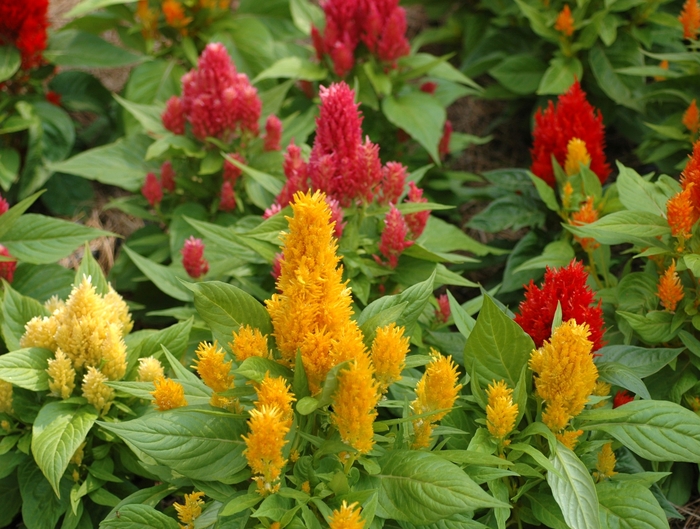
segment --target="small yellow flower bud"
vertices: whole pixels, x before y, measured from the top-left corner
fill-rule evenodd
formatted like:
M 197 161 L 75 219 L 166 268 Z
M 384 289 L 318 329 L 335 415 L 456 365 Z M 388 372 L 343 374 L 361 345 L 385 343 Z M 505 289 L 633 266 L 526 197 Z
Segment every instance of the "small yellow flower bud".
M 164 377 L 164 369 L 159 360 L 152 356 L 139 359 L 139 365 L 137 370 L 139 382 L 152 382 L 157 379 Z
M 102 415 L 108 411 L 114 398 L 114 390 L 110 387 L 106 385 L 108 378 L 98 370 L 93 367 L 89 367 L 83 379 L 82 388 L 83 397 L 87 399 L 88 403 L 93 405 L 98 411 Z

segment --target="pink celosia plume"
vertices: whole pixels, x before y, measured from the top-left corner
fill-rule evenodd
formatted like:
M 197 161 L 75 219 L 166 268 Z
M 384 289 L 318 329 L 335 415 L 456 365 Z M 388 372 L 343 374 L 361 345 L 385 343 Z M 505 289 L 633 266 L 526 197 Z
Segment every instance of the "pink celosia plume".
M 196 279 L 207 273 L 209 269 L 209 265 L 207 261 L 204 257 L 204 244 L 201 239 L 190 236 L 185 242 L 181 251 L 182 257 L 182 263 L 188 275 L 193 278 Z

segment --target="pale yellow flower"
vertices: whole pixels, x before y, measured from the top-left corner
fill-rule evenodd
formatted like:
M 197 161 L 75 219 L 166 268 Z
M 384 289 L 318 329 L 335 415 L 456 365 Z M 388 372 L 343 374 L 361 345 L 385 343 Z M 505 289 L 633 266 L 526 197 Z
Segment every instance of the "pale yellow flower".
M 139 359 L 139 364 L 137 371 L 139 381 L 146 382 L 152 382 L 157 379 L 164 377 L 164 369 L 159 360 L 152 356 Z
M 55 351 L 55 358 L 48 360 L 48 367 L 47 372 L 50 378 L 49 383 L 49 388 L 54 396 L 66 399 L 70 397 L 75 387 L 75 381 L 76 373 L 70 361 L 60 348 Z
M 37 316 L 28 321 L 25 325 L 25 332 L 20 339 L 20 347 L 24 348 L 33 347 L 39 347 L 55 351 L 57 347 L 55 337 L 57 329 L 57 320 L 53 317 L 43 317 Z
M 87 399 L 88 403 L 94 406 L 101 415 L 106 414 L 111 406 L 114 396 L 114 390 L 106 384 L 108 378 L 97 369 L 93 367 L 88 367 L 87 372 L 84 376 L 82 386 L 82 395 Z

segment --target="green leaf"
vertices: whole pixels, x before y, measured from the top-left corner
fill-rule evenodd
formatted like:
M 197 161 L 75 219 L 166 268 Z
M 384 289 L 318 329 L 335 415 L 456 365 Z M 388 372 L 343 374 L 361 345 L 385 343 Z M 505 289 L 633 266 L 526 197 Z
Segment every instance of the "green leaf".
M 117 94 L 113 94 L 113 96 L 121 106 L 125 108 L 130 114 L 135 117 L 148 133 L 163 134 L 167 132 L 162 123 L 161 115 L 164 109 L 159 106 L 140 104 L 121 98 Z
M 83 0 L 70 10 L 65 16 L 71 18 L 79 17 L 97 9 L 104 7 L 129 3 L 133 3 L 133 0 Z
M 518 273 L 523 271 L 543 269 L 548 266 L 551 267 L 558 267 L 567 266 L 575 256 L 575 252 L 569 241 L 554 241 L 546 246 L 540 255 L 527 260 L 515 269 L 513 273 Z
M 185 407 L 149 415 L 126 422 L 116 423 L 99 422 L 100 427 L 117 435 L 142 458 L 142 453 L 188 478 L 206 481 L 220 481 L 224 482 L 248 464 L 242 453 L 246 446 L 241 437 L 248 430 L 244 419 L 228 414 L 210 414 Z
M 187 347 L 192 326 L 192 318 L 153 333 L 144 339 L 135 347 L 127 351 L 127 375 L 136 365 L 138 359 L 150 356 L 159 356 L 162 350 L 160 346 L 164 346 L 177 357 L 181 357 Z
M 291 0 L 289 4 L 290 10 L 295 26 L 307 36 L 311 34 L 311 26 L 322 27 L 324 23 L 325 16 L 323 10 L 313 3 L 308 0 Z
M 589 410 L 580 416 L 585 422 L 580 427 L 585 430 L 601 430 L 613 436 L 625 446 L 640 456 L 652 461 L 677 461 L 696 462 L 700 460 L 700 417 L 691 411 L 677 404 L 666 401 L 636 400 L 612 410 Z
M 653 311 L 643 315 L 618 310 L 617 314 L 626 320 L 629 324 L 638 334 L 643 340 L 651 344 L 667 342 L 674 338 L 679 329 L 674 329 L 672 325 L 673 315 L 665 311 Z
M 117 529 L 177 529 L 180 527 L 174 519 L 156 510 L 152 507 L 145 505 L 127 505 L 119 509 L 119 516 L 105 520 L 100 523 L 100 529 L 114 528 Z
M 237 496 L 229 501 L 219 512 L 219 516 L 232 516 L 258 504 L 263 498 L 258 493 L 250 493 Z
M 138 268 L 163 292 L 174 298 L 185 302 L 192 301 L 193 295 L 186 285 L 190 278 L 183 269 L 164 266 L 154 262 L 147 258 L 140 255 L 126 246 L 123 246 L 123 249 Z
M 16 181 L 19 175 L 20 163 L 20 156 L 17 150 L 9 147 L 0 147 L 0 186 L 4 191 L 8 191 L 13 183 Z
M 669 525 L 665 513 L 652 493 L 646 486 L 635 482 L 625 481 L 604 481 L 596 485 L 597 492 L 600 502 L 600 519 L 603 527 L 626 529 L 667 529 Z
M 627 366 L 614 362 L 605 361 L 597 364 L 599 377 L 606 382 L 616 385 L 629 390 L 645 399 L 651 399 L 648 389 L 644 383 L 634 370 Z
M 243 173 L 251 178 L 272 194 L 276 195 L 281 191 L 284 184 L 281 180 L 273 176 L 253 168 L 240 162 L 227 154 L 222 152 L 222 156 L 228 161 L 243 171 Z
M 104 275 L 102 268 L 92 255 L 89 245 L 86 242 L 80 265 L 75 275 L 74 284 L 79 285 L 85 276 L 91 278 L 91 284 L 95 287 L 97 294 L 104 295 L 109 292 L 109 285 Z
M 257 357 L 251 357 L 244 360 L 235 372 L 240 375 L 261 384 L 267 373 L 272 377 L 282 377 L 291 380 L 293 376 L 292 371 L 286 367 L 275 361 L 267 358 Z
M 495 67 L 489 70 L 489 74 L 495 78 L 500 84 L 512 92 L 521 95 L 527 95 L 535 93 L 548 66 L 540 59 L 528 53 L 523 53 L 509 56 Z
M 20 348 L 20 340 L 25 331 L 25 324 L 35 316 L 48 316 L 49 312 L 44 307 L 41 303 L 31 298 L 21 295 L 8 284 L 5 284 L 2 308 L 2 332 L 7 348 L 12 351 Z
M 320 81 L 325 79 L 328 74 L 327 70 L 321 66 L 296 56 L 282 58 L 256 76 L 252 82 L 255 84 L 264 79 L 289 78 L 311 81 Z
M 565 228 L 580 237 L 592 237 L 601 243 L 610 245 L 628 243 L 636 244 L 642 246 L 658 245 L 662 244 L 655 238 L 659 236 L 670 235 L 670 229 L 665 218 L 648 212 L 634 211 L 619 211 L 607 215 L 595 222 L 584 226 L 576 226 L 564 225 Z
M 395 450 L 390 452 L 380 460 L 381 472 L 375 476 L 379 481 L 379 501 L 376 512 L 381 517 L 410 522 L 417 525 L 430 524 L 458 513 L 481 508 L 508 508 L 509 505 L 498 500 L 487 494 L 459 467 L 433 453 L 417 451 Z
M 22 215 L 37 199 L 44 191 L 42 190 L 24 199 L 12 207 L 0 217 L 0 240 L 4 237 L 7 232 L 15 225 L 17 221 Z
M 37 348 L 27 348 L 0 355 L 0 379 L 22 388 L 32 391 L 41 391 L 48 390 L 48 375 L 46 371 L 48 364 L 48 360 L 54 356 L 53 352 L 47 349 Z
M 2 242 L 8 249 L 12 256 L 23 261 L 36 264 L 48 264 L 59 260 L 73 252 L 76 248 L 88 240 L 103 236 L 115 236 L 107 231 L 95 229 L 75 223 L 35 214 L 25 214 L 17 221 L 3 237 Z
M 641 112 L 643 108 L 641 104 L 634 98 L 632 93 L 628 87 L 624 84 L 614 69 L 610 61 L 603 48 L 599 45 L 595 45 L 589 52 L 589 63 L 600 88 L 614 101 L 619 104 Z
M 616 362 L 632 369 L 639 378 L 644 378 L 655 373 L 672 361 L 685 349 L 681 348 L 645 348 L 636 346 L 616 345 L 612 345 L 603 347 L 596 353 L 600 355 L 601 362 Z
M 61 481 L 61 496 L 59 500 L 51 486 L 35 463 L 32 458 L 27 458 L 23 464 L 18 468 L 18 478 L 22 501 L 22 521 L 28 529 L 56 529 L 59 518 L 71 507 L 69 498 L 72 482 L 67 480 Z
M 564 520 L 561 510 L 555 500 L 550 494 L 528 492 L 526 496 L 530 501 L 530 505 L 534 516 L 548 527 L 556 529 L 569 529 Z
M 21 63 L 21 56 L 19 50 L 13 46 L 2 46 L 0 49 L 0 82 L 8 80 L 19 70 Z
M 157 169 L 157 165 L 150 165 L 145 162 L 146 152 L 153 140 L 144 135 L 136 134 L 118 140 L 114 143 L 94 148 L 80 153 L 66 160 L 49 165 L 52 171 L 72 174 L 100 182 L 104 184 L 113 185 L 134 192 L 139 190 L 143 183 L 147 173 Z
M 84 440 L 98 416 L 94 406 L 80 406 L 59 401 L 48 403 L 42 407 L 33 425 L 31 447 L 34 458 L 56 493 L 60 497 L 60 482 L 71 459 Z
M 435 161 L 439 161 L 438 145 L 442 136 L 446 117 L 446 111 L 433 96 L 420 92 L 411 92 L 398 97 L 390 96 L 383 99 L 382 110 L 388 120 L 394 125 L 403 129 L 413 138 L 424 147 Z
M 568 58 L 556 57 L 551 60 L 549 68 L 547 69 L 542 78 L 536 93 L 539 95 L 556 94 L 561 94 L 567 91 L 575 81 L 577 79 L 581 80 L 583 73 L 583 67 L 580 61 L 574 57 Z
M 531 352 L 535 347 L 531 338 L 523 331 L 521 327 L 500 310 L 490 296 L 485 296 L 483 306 L 480 312 L 475 325 L 466 343 L 464 354 L 464 361 L 467 372 L 475 372 L 478 376 L 483 387 L 495 380 L 505 380 L 509 387 L 514 388 L 517 384 L 523 368 L 528 362 Z
M 43 56 L 50 62 L 63 67 L 86 68 L 112 68 L 132 65 L 147 60 L 145 56 L 139 55 L 109 43 L 96 35 L 86 32 L 75 30 L 65 30 L 52 33 L 49 37 L 49 44 Z
M 228 344 L 232 339 L 232 332 L 237 331 L 241 325 L 246 324 L 258 329 L 264 335 L 272 334 L 272 327 L 269 315 L 263 305 L 248 293 L 232 285 L 217 281 L 210 281 L 187 285 L 194 294 L 194 305 L 202 319 L 209 325 L 215 340 L 223 347 L 228 348 Z
M 543 180 L 535 175 L 531 173 L 529 175 L 540 197 L 550 211 L 558 212 L 560 208 L 555 195 L 553 188 Z
M 573 529 L 600 529 L 601 525 L 598 516 L 599 504 L 594 483 L 587 469 L 577 456 L 570 450 L 560 443 L 558 443 L 556 452 L 550 459 L 555 468 L 559 471 L 560 475 L 551 472 L 547 472 L 547 481 L 550 486 L 554 498 L 561 509 L 566 523 Z

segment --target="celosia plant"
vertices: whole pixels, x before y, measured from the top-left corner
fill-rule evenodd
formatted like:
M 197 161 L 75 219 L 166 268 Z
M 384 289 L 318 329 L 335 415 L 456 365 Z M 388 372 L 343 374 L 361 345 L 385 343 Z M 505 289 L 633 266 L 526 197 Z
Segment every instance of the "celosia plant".
M 47 36 L 46 32 L 48 25 L 47 16 L 48 0 L 33 0 L 29 1 L 7 0 L 0 5 L 0 46 L 12 45 L 18 49 L 21 55 L 23 70 L 38 66 L 42 61 L 42 53 L 46 47 Z

